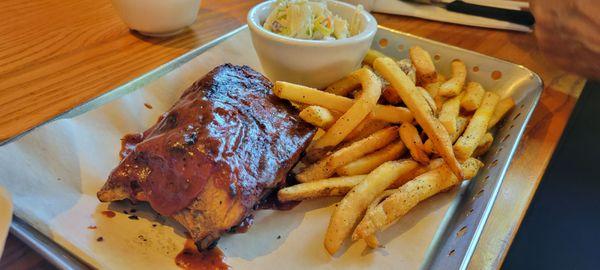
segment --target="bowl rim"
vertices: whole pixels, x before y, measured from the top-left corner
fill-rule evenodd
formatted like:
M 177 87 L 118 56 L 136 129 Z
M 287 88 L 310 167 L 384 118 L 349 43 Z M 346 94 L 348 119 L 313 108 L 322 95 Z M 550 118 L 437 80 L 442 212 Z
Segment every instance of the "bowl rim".
M 377 30 L 377 26 L 378 24 L 376 20 L 368 11 L 364 10 L 361 13 L 366 23 L 365 28 L 358 34 L 349 38 L 330 40 L 312 40 L 293 38 L 274 33 L 267 30 L 257 22 L 257 12 L 265 6 L 270 6 L 277 0 L 270 0 L 256 5 L 248 12 L 247 19 L 247 23 L 252 32 L 256 33 L 266 38 L 290 45 L 308 45 L 326 47 L 338 46 L 342 45 L 358 43 L 368 40 L 374 36 Z M 348 8 L 356 9 L 356 6 L 347 3 L 334 0 L 329 0 L 327 1 Z

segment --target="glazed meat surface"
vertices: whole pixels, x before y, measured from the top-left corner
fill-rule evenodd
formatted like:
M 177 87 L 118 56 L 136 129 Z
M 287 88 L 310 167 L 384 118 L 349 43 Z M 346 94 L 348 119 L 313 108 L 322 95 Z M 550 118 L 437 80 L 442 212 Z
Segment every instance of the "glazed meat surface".
M 248 67 L 226 64 L 216 68 L 186 90 L 170 110 L 162 115 L 156 124 L 141 134 L 126 135 L 122 141 L 121 162 L 110 174 L 106 183 L 98 193 L 98 198 L 104 202 L 128 199 L 135 201 L 146 201 L 160 214 L 173 217 L 187 229 L 199 248 L 204 249 L 211 247 L 222 234 L 242 222 L 262 199 L 285 182 L 286 175 L 296 162 L 314 135 L 315 129 L 301 120 L 294 108 L 271 93 L 272 84 L 264 76 Z

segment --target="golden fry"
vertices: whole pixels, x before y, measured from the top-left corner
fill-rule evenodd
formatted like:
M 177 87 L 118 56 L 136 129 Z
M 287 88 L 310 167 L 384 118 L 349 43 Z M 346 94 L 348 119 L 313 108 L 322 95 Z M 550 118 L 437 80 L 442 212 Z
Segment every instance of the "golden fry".
M 362 68 L 350 74 L 350 76 L 355 77 L 361 82 L 362 89 L 360 98 L 355 99 L 355 103 L 329 128 L 323 136 L 316 141 L 314 143 L 308 151 L 320 151 L 334 147 L 344 140 L 344 139 L 361 121 L 367 117 L 376 105 L 381 93 L 381 82 L 372 71 Z
M 363 239 L 367 245 L 368 246 L 373 249 L 380 247 L 380 245 L 378 239 L 373 235 L 369 235 L 371 236 L 367 236 L 364 238 Z
M 515 106 L 515 101 L 511 98 L 513 97 L 510 97 L 503 99 L 498 103 L 489 123 L 488 128 L 489 129 L 493 127 L 503 118 L 505 114 L 509 111 Z
M 356 160 L 343 166 L 339 167 L 335 172 L 339 175 L 346 176 L 367 174 L 380 165 L 388 161 L 397 159 L 405 152 L 406 148 L 404 144 L 400 141 L 396 141 L 398 142 L 392 143 L 381 149 Z
M 369 49 L 363 60 L 363 62 L 369 65 L 372 65 L 375 59 L 382 57 L 387 57 L 386 55 L 380 52 L 375 50 Z
M 437 74 L 437 78 L 436 82 L 442 83 L 446 81 L 447 81 L 446 75 L 445 77 L 443 74 L 439 73 Z
M 282 202 L 291 201 L 296 201 L 333 196 L 343 196 L 364 179 L 367 175 L 355 175 L 353 176 L 348 176 L 331 178 L 314 181 L 312 182 L 302 183 L 284 188 L 278 191 L 278 200 Z
M 397 63 L 401 70 L 415 83 L 417 82 L 416 71 L 415 67 L 414 66 L 411 61 L 412 60 L 406 59 L 402 59 L 398 61 L 397 62 Z
M 438 82 L 431 83 L 426 85 L 425 88 L 430 95 L 433 99 L 436 105 L 436 108 L 438 108 L 438 110 L 442 108 L 443 104 L 447 99 L 446 97 L 439 95 L 439 87 L 441 86 L 442 82 L 438 81 Z M 443 75 L 438 75 L 438 79 L 441 76 Z
M 417 45 L 409 49 L 409 56 L 416 70 L 417 82 L 421 85 L 426 85 L 433 82 L 437 81 L 437 74 L 435 66 L 429 53 Z
M 417 87 L 417 88 L 421 93 L 430 107 L 436 116 L 438 112 L 438 108 L 435 101 L 432 96 L 431 96 L 427 90 L 421 87 Z
M 355 128 L 348 135 L 345 139 L 345 141 L 350 142 L 354 142 L 363 139 L 380 130 L 390 125 L 386 121 L 374 120 L 369 117 L 367 117 Z
M 382 201 L 388 197 L 396 191 L 395 189 L 387 189 L 371 202 L 367 209 L 367 212 L 371 211 Z M 376 248 L 380 247 L 380 245 L 378 240 L 375 235 L 371 235 L 363 238 L 363 239 L 367 245 L 371 248 Z
M 416 120 L 420 125 L 428 136 L 432 141 L 435 148 L 456 175 L 462 179 L 462 173 L 460 166 L 452 150 L 452 144 L 447 131 L 435 116 L 423 96 L 409 78 L 403 73 L 392 59 L 388 58 L 378 58 L 373 63 L 374 69 L 388 81 L 398 93 L 412 113 Z
M 354 76 L 347 76 L 333 83 L 327 87 L 325 91 L 333 94 L 342 96 L 346 96 L 353 91 L 359 88 L 361 85 L 360 81 Z
M 419 166 L 416 162 L 409 160 L 402 161 L 390 161 L 383 164 L 370 173 L 366 178 L 352 189 L 338 204 L 332 215 L 325 237 L 324 245 L 326 249 L 330 254 L 334 254 L 339 248 L 347 237 L 351 234 L 354 227 L 371 202 L 399 177 L 403 174 L 409 173 Z
M 362 140 L 356 142 L 335 152 L 321 160 L 307 167 L 300 173 L 296 175 L 296 179 L 300 182 L 308 182 L 327 178 L 334 174 L 336 169 L 340 167 L 356 160 L 389 144 L 398 138 L 398 127 L 388 127 L 388 128 L 381 130 Z
M 389 85 L 388 85 L 384 87 L 382 91 L 382 95 L 386 101 L 390 104 L 395 105 L 402 103 L 402 99 L 400 97 L 397 93 L 395 89 L 394 89 Z
M 403 123 L 399 129 L 400 138 L 409 150 L 410 153 L 413 159 L 418 162 L 423 164 L 427 164 L 429 162 L 429 158 L 423 150 L 423 144 L 418 132 L 415 126 L 409 123 Z
M 451 138 L 453 143 L 460 137 L 466 128 L 469 121 L 470 120 L 462 116 L 458 116 L 457 119 L 457 132 L 451 134 Z M 436 153 L 432 143 L 429 139 L 424 143 L 424 151 L 427 153 Z
M 489 149 L 493 143 L 493 141 L 494 139 L 492 134 L 488 132 L 488 134 L 487 132 L 479 143 L 473 154 L 474 157 L 478 157 L 484 155 Z
M 389 225 L 405 214 L 420 202 L 430 197 L 458 184 L 460 181 L 449 169 L 446 163 L 436 168 L 420 175 L 398 188 L 395 192 L 374 208 L 366 213 L 363 219 L 356 228 L 352 236 L 352 240 L 356 240 L 364 238 L 374 234 L 378 231 Z M 464 174 L 466 178 L 472 178 L 483 164 L 479 161 L 475 159 L 469 159 L 461 166 L 461 170 L 465 170 Z
M 482 103 L 471 119 L 463 135 L 458 139 L 454 145 L 454 150 L 457 157 L 461 160 L 465 160 L 471 156 L 488 129 L 488 124 L 497 104 L 499 100 L 499 96 L 497 94 L 490 92 L 486 92 L 483 99 Z
M 474 82 L 469 82 L 466 87 L 465 93 L 461 100 L 461 107 L 466 111 L 475 111 L 480 105 L 483 99 L 485 92 L 481 84 Z
M 461 92 L 466 80 L 467 72 L 466 65 L 462 61 L 458 60 L 454 60 L 451 64 L 452 77 L 440 86 L 439 94 L 446 97 L 450 97 L 457 96 Z
M 312 105 L 305 108 L 299 113 L 300 118 L 309 123 L 317 127 L 323 128 L 327 128 L 332 125 L 335 121 L 335 119 L 331 112 L 325 108 L 316 105 Z
M 308 87 L 290 83 L 279 81 L 275 83 L 273 90 L 274 94 L 280 98 L 300 103 L 312 105 L 317 105 L 333 111 L 346 112 L 355 104 L 355 100 L 341 96 L 336 95 Z M 408 121 L 412 121 L 413 118 L 411 113 L 407 108 L 401 107 L 381 105 L 376 105 L 370 115 L 373 119 L 385 121 L 391 123 L 400 123 Z
M 459 116 L 460 108 L 460 96 L 456 96 L 447 100 L 442 106 L 438 117 L 441 124 L 445 127 L 448 132 L 448 134 L 452 134 L 456 133 L 457 129 L 457 117 Z

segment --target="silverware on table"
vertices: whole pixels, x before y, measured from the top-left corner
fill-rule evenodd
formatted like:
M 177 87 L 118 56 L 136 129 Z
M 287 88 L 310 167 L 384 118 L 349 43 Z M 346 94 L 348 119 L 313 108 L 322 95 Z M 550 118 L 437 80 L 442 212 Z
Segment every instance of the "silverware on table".
M 467 2 L 459 0 L 400 0 L 402 1 L 430 5 L 434 5 L 442 7 L 450 11 L 477 16 L 500 20 L 527 26 L 532 26 L 535 22 L 533 15 L 528 10 L 518 9 L 518 2 L 506 0 L 482 1 L 478 3 Z M 517 7 L 516 9 L 510 7 Z

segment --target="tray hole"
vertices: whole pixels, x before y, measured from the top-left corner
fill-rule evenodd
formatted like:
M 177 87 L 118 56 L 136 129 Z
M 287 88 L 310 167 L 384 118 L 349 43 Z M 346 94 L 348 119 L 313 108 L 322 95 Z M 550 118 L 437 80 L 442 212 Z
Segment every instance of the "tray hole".
M 403 44 L 401 44 L 397 46 L 397 50 L 400 52 L 403 52 L 405 48 Z
M 491 78 L 494 80 L 498 80 L 502 78 L 502 72 L 498 70 L 494 70 L 491 74 Z
M 517 115 L 514 115 L 516 116 L 512 119 L 515 120 L 520 117 L 521 113 L 520 111 Z
M 389 42 L 386 38 L 383 38 L 379 40 L 379 44 L 381 48 L 384 48 L 388 46 Z
M 438 61 L 442 58 L 441 57 L 439 54 L 435 54 L 434 56 L 434 60 L 437 61 Z
M 479 191 L 473 198 L 473 200 L 475 200 L 482 196 L 485 190 L 483 189 Z
M 455 254 L 455 250 L 454 249 L 452 250 L 448 253 L 448 256 L 453 256 Z
M 484 178 L 484 182 L 485 181 L 489 180 L 490 176 L 488 175 Z
M 490 164 L 490 168 L 492 168 L 496 166 L 498 162 L 498 160 L 496 159 Z
M 475 210 L 471 208 L 466 214 L 467 217 L 471 215 L 474 211 Z
M 521 104 L 520 107 L 522 110 L 525 106 L 525 104 Z
M 497 154 L 501 152 L 503 149 L 503 147 L 499 147 L 496 152 Z
M 505 142 L 510 136 L 510 134 L 507 134 L 502 140 L 501 142 Z
M 459 231 L 457 231 L 456 235 L 457 237 L 461 237 L 465 234 L 467 230 L 467 226 L 463 226 Z
M 472 70 L 473 72 L 477 72 L 481 69 L 477 66 L 473 66 Z

